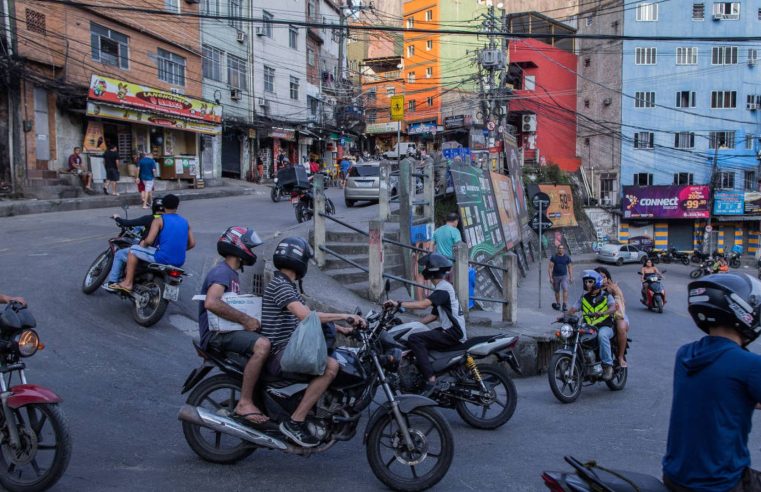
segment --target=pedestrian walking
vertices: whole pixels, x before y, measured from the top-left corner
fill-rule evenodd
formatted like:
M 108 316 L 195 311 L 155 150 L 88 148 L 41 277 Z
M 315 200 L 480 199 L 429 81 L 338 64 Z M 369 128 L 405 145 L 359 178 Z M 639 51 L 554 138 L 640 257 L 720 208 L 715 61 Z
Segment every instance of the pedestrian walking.
M 435 244 L 435 252 L 444 256 L 450 259 L 453 259 L 453 249 L 455 244 L 462 241 L 462 237 L 458 228 L 459 220 L 459 215 L 455 212 L 450 212 L 446 218 L 446 223 L 434 231 L 433 239 Z
M 118 148 L 116 144 L 112 144 L 103 155 L 106 178 L 103 189 L 105 194 L 110 195 L 119 196 L 117 189 L 117 184 L 120 179 L 119 167 L 120 163 L 120 157 L 118 152 Z
M 149 151 L 138 163 L 138 178 L 143 184 L 145 190 L 141 192 L 141 196 L 143 203 L 143 209 L 149 208 L 149 205 L 152 200 L 152 194 L 154 187 L 154 182 L 156 167 L 156 162 L 152 157 L 152 155 Z
M 94 191 L 92 187 L 92 174 L 84 168 L 81 156 L 81 147 L 74 147 L 73 152 L 68 159 L 68 171 L 78 175 L 86 191 L 90 192 Z
M 340 167 L 340 185 L 343 189 L 346 183 L 346 179 L 348 175 L 349 170 L 352 166 L 352 162 L 347 156 L 343 156 L 345 157 L 341 160 Z
M 553 309 L 567 311 L 569 283 L 573 283 L 573 266 L 571 258 L 565 252 L 565 247 L 561 244 L 556 247 L 556 254 L 550 257 L 548 271 L 549 279 L 553 289 L 555 297 L 555 301 L 552 305 Z M 561 292 L 562 294 L 562 308 L 561 305 Z

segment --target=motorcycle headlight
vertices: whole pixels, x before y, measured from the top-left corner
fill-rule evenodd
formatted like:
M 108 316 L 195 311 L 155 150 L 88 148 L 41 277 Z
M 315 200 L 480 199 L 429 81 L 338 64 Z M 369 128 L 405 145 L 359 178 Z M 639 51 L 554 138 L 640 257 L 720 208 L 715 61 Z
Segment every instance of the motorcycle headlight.
M 562 338 L 566 339 L 572 336 L 573 332 L 573 329 L 571 325 L 567 324 L 563 324 L 560 329 L 560 334 Z
M 19 352 L 22 357 L 28 357 L 34 355 L 37 351 L 40 345 L 38 334 L 33 329 L 28 329 L 21 332 L 18 336 L 17 343 Z

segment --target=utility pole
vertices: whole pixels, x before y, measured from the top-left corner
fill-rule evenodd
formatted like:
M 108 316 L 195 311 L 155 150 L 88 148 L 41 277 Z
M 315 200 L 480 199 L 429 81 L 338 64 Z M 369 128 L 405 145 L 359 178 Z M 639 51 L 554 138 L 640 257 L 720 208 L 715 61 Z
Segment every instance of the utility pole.
M 708 205 L 709 211 L 709 217 L 705 230 L 704 228 L 703 245 L 702 249 L 703 253 L 709 253 L 709 242 L 710 232 L 708 232 L 708 226 L 712 226 L 714 215 L 714 197 L 717 186 L 717 182 L 719 177 L 718 172 L 718 153 L 719 145 L 718 138 L 715 137 L 713 142 L 714 146 L 714 153 L 712 161 L 712 169 L 711 173 Z

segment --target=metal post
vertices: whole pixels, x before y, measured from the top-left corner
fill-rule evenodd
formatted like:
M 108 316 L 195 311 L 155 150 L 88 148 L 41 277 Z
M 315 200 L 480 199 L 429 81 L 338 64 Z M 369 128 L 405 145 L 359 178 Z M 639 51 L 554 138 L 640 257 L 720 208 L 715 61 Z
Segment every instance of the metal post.
M 539 224 L 538 228 L 539 240 L 539 264 L 538 273 L 539 277 L 538 282 L 539 287 L 538 302 L 538 308 L 541 309 L 542 286 L 543 269 L 541 264 L 542 260 L 542 217 L 543 205 L 541 201 L 539 201 L 538 211 L 539 215 Z
M 326 225 L 325 218 L 321 215 L 325 213 L 325 201 L 323 177 L 322 173 L 316 173 L 313 178 L 314 214 L 314 246 L 315 260 L 319 268 L 324 267 L 326 259 L 325 254 L 319 247 L 326 245 Z
M 411 212 L 411 198 L 412 200 L 410 185 L 411 172 L 409 159 L 405 159 L 400 162 L 399 169 L 400 173 L 399 178 L 399 209 L 400 217 L 399 221 L 400 227 L 400 242 L 406 245 L 411 245 Z M 404 271 L 407 278 L 412 279 L 416 278 L 412 269 L 411 250 L 403 247 L 401 251 L 403 259 Z
M 518 297 L 518 260 L 517 255 L 513 252 L 508 252 L 504 258 L 504 267 L 507 271 L 503 272 L 503 296 L 507 303 L 502 305 L 502 321 L 513 324 L 517 323 Z
M 399 169 L 400 165 L 401 154 L 400 149 L 401 149 L 400 140 L 401 121 L 397 121 L 397 136 L 396 147 L 397 159 L 396 157 L 397 163 L 397 169 Z
M 426 222 L 430 223 L 432 229 L 434 220 L 434 202 L 435 198 L 434 167 L 432 158 L 427 158 L 424 169 L 424 199 L 426 203 L 423 208 L 423 212 Z
M 468 317 L 469 295 L 468 260 L 469 255 L 467 243 L 461 241 L 454 245 L 453 253 L 455 258 L 454 269 L 454 287 L 464 315 Z
M 382 221 L 388 221 L 390 214 L 390 205 L 389 201 L 390 199 L 389 195 L 390 163 L 387 161 L 382 161 L 379 170 L 380 173 L 379 182 L 380 187 L 379 192 L 379 219 Z
M 369 283 L 369 296 L 372 301 L 377 302 L 381 300 L 384 290 L 384 284 L 383 279 L 384 267 L 383 244 L 382 240 L 383 236 L 383 220 L 370 220 L 369 223 Z

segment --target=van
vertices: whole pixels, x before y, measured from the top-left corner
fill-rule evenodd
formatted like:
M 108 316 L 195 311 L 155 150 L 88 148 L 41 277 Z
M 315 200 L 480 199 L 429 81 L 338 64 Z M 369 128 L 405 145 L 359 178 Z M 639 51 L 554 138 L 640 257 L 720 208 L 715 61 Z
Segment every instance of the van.
M 409 157 L 419 158 L 419 153 L 416 147 L 416 143 L 406 142 L 400 142 L 395 145 L 393 149 L 386 151 L 383 155 L 384 158 L 389 159 L 393 159 Z

